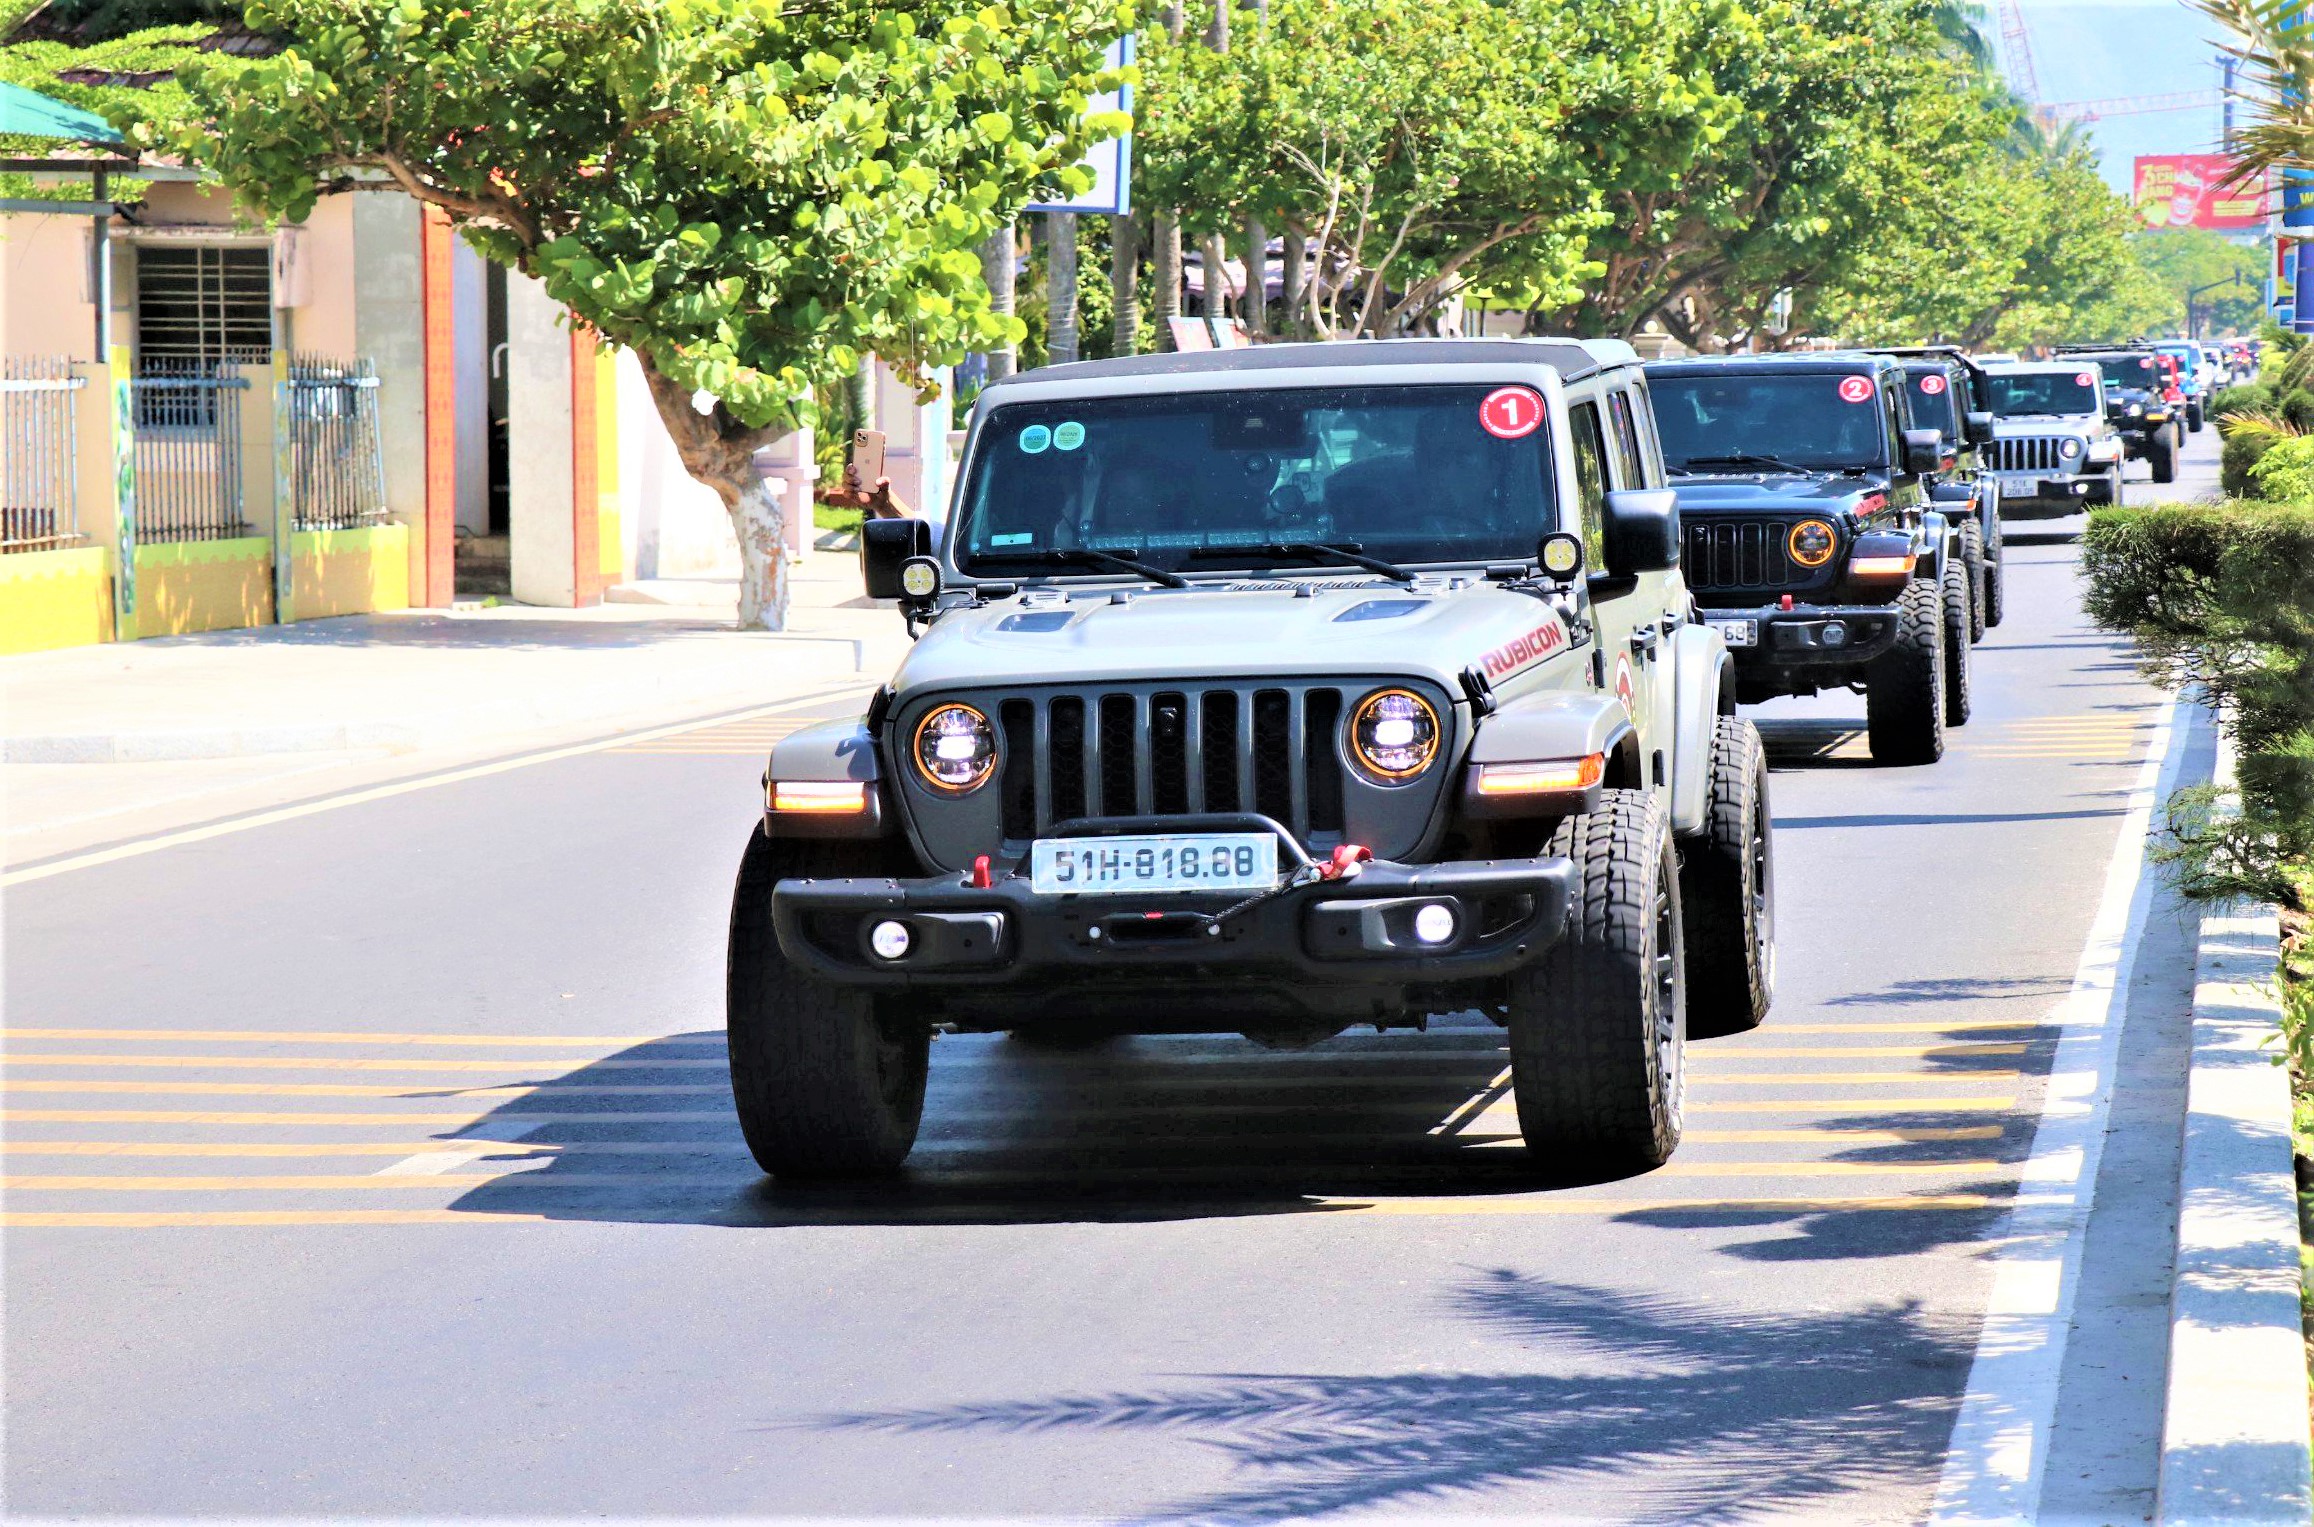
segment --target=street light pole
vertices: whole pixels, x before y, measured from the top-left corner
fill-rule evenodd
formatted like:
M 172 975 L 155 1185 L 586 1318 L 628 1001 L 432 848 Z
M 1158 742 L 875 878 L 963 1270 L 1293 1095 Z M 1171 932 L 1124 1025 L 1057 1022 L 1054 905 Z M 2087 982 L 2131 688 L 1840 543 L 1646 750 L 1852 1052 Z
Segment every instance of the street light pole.
M 2188 286 L 2186 292 L 2186 338 L 2197 341 L 2199 337 L 2195 305 L 2197 299 L 2201 294 L 2231 286 L 2247 284 L 2243 271 L 2238 265 L 2229 277 L 2199 286 Z

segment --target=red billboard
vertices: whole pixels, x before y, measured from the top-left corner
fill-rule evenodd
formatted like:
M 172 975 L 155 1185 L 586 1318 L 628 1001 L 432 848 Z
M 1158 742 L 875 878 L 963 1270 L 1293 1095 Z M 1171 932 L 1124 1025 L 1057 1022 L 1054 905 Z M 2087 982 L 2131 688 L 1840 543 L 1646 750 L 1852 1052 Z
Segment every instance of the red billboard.
M 2136 157 L 2132 202 L 2144 224 L 2154 228 L 2196 228 L 2233 231 L 2263 228 L 2267 215 L 2267 195 L 2262 181 L 2238 188 L 2221 189 L 2232 164 L 2224 154 L 2174 154 Z

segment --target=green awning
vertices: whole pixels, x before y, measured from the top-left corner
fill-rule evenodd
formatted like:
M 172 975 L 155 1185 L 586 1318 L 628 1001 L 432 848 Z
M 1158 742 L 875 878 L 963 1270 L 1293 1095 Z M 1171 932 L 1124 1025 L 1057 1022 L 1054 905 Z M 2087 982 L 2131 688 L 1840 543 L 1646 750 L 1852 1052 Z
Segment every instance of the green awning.
M 125 140 L 100 116 L 15 85 L 0 82 L 0 135 L 17 135 L 125 147 Z

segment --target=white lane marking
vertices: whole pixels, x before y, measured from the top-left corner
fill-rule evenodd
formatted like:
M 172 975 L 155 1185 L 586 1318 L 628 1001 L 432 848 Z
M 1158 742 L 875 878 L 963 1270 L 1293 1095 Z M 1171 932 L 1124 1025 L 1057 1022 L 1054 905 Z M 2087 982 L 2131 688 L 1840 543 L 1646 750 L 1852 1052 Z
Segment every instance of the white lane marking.
M 395 1161 L 379 1169 L 374 1176 L 442 1175 L 458 1170 L 521 1141 L 542 1127 L 544 1121 L 511 1120 L 483 1120 L 473 1133 Z M 506 1170 L 517 1171 L 549 1163 L 551 1156 L 532 1161 L 505 1161 Z
M 717 724 L 716 718 L 683 722 L 536 752 L 358 790 L 200 826 L 173 831 L 0 874 L 0 886 L 9 886 L 337 809 L 576 756 L 606 751 Z M 825 703 L 856 691 L 861 686 L 849 685 L 740 714 L 780 715 Z
M 2155 725 L 2148 753 L 2133 784 L 2102 894 L 2070 991 L 2048 1020 L 2062 1030 L 2022 1178 L 2038 1190 L 2020 1200 L 1987 1239 L 1993 1242 L 1993 1283 L 1964 1398 L 1947 1450 L 1931 1520 L 1938 1523 L 2023 1523 L 2037 1520 L 2073 1302 L 2077 1294 L 2081 1245 L 2092 1204 L 2135 955 L 2157 886 L 2145 859 L 2155 812 L 2174 788 L 2190 728 L 2179 724 L 2183 699 L 2172 699 Z

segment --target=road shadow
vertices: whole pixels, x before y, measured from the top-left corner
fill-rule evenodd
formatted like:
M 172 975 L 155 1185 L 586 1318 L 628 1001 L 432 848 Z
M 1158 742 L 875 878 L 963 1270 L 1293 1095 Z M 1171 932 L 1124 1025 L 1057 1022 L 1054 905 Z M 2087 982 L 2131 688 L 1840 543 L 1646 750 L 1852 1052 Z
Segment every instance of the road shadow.
M 1177 1437 L 1228 1458 L 1235 1477 L 1217 1489 L 1124 1514 L 1123 1521 L 1269 1523 L 1364 1509 L 1404 1516 L 1467 1510 L 1479 1499 L 1558 1503 L 1589 1487 L 1612 1490 L 1616 1517 L 1701 1522 L 1772 1517 L 1816 1509 L 1853 1492 L 1908 1490 L 1935 1476 L 1967 1374 L 1975 1332 L 1908 1301 L 1829 1311 L 1751 1311 L 1730 1302 L 1546 1281 L 1498 1266 L 1449 1293 L 1449 1309 L 1490 1341 L 1525 1354 L 1529 1367 L 1492 1371 L 1431 1367 L 1381 1374 L 1215 1373 L 1148 1388 L 825 1415 L 779 1426 L 904 1437 L 1141 1432 Z
M 1872 768 L 1879 767 L 1870 755 L 1867 730 L 1862 720 L 1834 720 L 1763 718 L 1753 716 L 1771 770 Z
M 720 1033 L 671 1036 L 535 1082 L 533 1091 L 444 1139 L 489 1148 L 473 1170 L 507 1173 L 460 1195 L 457 1211 L 566 1219 L 737 1225 L 1068 1222 L 1338 1212 L 1363 1197 L 1492 1195 L 1595 1185 L 1609 1178 L 1533 1162 L 1510 1126 L 1450 1135 L 1447 1121 L 1467 1122 L 1508 1091 L 1495 1083 L 1509 1062 L 1499 1028 L 1472 1016 L 1422 1033 L 1345 1035 L 1301 1051 L 1272 1052 L 1233 1037 L 1123 1038 L 1096 1047 L 1060 1049 L 992 1036 L 947 1036 L 935 1043 L 924 1119 L 915 1153 L 899 1178 L 875 1183 L 797 1186 L 766 1180 L 746 1152 L 731 1107 Z

